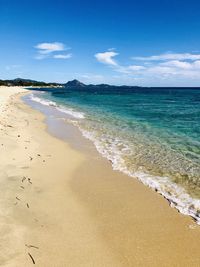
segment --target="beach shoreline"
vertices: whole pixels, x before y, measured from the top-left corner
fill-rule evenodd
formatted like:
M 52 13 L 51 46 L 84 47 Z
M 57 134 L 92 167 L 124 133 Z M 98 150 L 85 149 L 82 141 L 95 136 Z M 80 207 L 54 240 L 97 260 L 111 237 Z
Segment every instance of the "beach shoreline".
M 71 129 L 71 134 L 61 139 L 54 137 L 48 133 L 48 121 L 44 115 L 24 104 L 20 98 L 26 91 L 22 89 L 2 87 L 0 91 L 0 96 L 4 101 L 2 105 L 4 109 L 0 135 L 2 145 L 1 158 L 1 191 L 2 195 L 0 203 L 3 217 L 1 222 L 2 244 L 2 249 L 0 257 L 0 266 L 33 266 L 33 259 L 38 266 L 200 266 L 199 245 L 200 227 L 195 224 L 190 217 L 181 215 L 175 210 L 170 208 L 166 200 L 136 180 L 113 170 L 109 162 L 98 154 L 91 142 L 83 138 L 79 132 L 67 125 L 68 128 L 63 130 Z M 4 90 L 10 91 L 6 96 Z M 16 242 L 17 246 L 12 246 Z

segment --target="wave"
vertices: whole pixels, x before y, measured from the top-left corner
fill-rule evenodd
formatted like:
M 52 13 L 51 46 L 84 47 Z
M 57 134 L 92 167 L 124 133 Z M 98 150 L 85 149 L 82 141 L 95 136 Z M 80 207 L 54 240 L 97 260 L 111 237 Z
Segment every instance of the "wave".
M 74 110 L 70 108 L 66 108 L 65 106 L 59 105 L 56 103 L 52 101 L 45 99 L 40 98 L 34 95 L 35 94 L 30 94 L 30 98 L 31 100 L 39 103 L 46 106 L 52 106 L 54 107 L 59 111 L 66 114 L 78 119 L 84 119 L 85 117 L 84 113 L 76 111 L 74 111 Z
M 196 223 L 200 225 L 200 199 L 192 198 L 186 191 L 183 187 L 171 181 L 171 179 L 167 177 L 156 176 L 146 173 L 143 171 L 130 171 L 127 166 L 125 161 L 121 156 L 122 153 L 128 153 L 128 147 L 124 146 L 123 151 L 120 151 L 116 149 L 115 143 L 119 142 L 119 140 L 115 140 L 111 150 L 106 149 L 102 142 L 95 137 L 92 133 L 84 130 L 79 126 L 78 126 L 84 137 L 90 140 L 94 143 L 97 150 L 101 155 L 109 160 L 112 164 L 113 169 L 124 173 L 131 177 L 137 178 L 140 181 L 145 185 L 149 187 L 154 190 L 168 200 L 171 207 L 175 208 L 182 214 L 191 216 L 196 222 Z
M 182 214 L 191 216 L 196 222 L 196 223 L 200 225 L 200 200 L 195 198 L 191 197 L 182 186 L 172 181 L 169 177 L 165 176 L 157 176 L 147 173 L 143 170 L 133 171 L 128 168 L 127 162 L 123 159 L 123 155 L 130 155 L 130 150 L 129 146 L 122 141 L 116 138 L 110 137 L 104 135 L 104 138 L 99 138 L 91 131 L 85 130 L 79 122 L 71 120 L 67 120 L 68 123 L 72 122 L 71 123 L 78 127 L 84 137 L 88 139 L 93 142 L 98 152 L 104 157 L 108 159 L 111 163 L 114 170 L 120 171 L 128 175 L 128 176 L 136 178 L 144 184 L 163 196 L 166 200 L 167 199 L 171 207 L 175 208 Z M 65 106 L 59 105 L 55 102 L 46 99 L 42 99 L 32 94 L 30 96 L 32 100 L 38 102 L 43 105 L 55 107 L 58 111 L 67 114 L 77 119 L 85 119 L 85 114 L 74 110 L 70 108 L 66 108 Z M 109 138 L 111 139 L 108 146 L 106 144 Z M 121 148 L 118 148 L 119 144 Z

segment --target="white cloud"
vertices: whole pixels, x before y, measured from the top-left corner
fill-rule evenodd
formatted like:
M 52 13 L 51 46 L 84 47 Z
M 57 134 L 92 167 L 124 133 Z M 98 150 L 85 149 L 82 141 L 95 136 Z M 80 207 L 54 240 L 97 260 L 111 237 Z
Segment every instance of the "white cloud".
M 38 49 L 38 52 L 42 54 L 48 54 L 53 52 L 62 51 L 66 50 L 65 45 L 62 43 L 56 42 L 52 42 L 54 43 L 40 43 L 35 46 L 36 49 Z
M 45 43 L 40 43 L 33 47 L 36 49 L 37 49 L 37 53 L 35 57 L 35 59 L 40 60 L 47 58 L 62 59 L 68 59 L 72 57 L 72 54 L 63 54 L 62 55 L 62 51 L 63 52 L 70 49 L 70 48 L 65 46 L 63 43 L 57 42 L 47 43 L 49 42 L 43 42 Z M 61 52 L 61 53 L 57 54 L 59 52 Z
M 192 63 L 187 62 L 183 61 L 175 60 L 171 60 L 173 61 L 169 61 L 159 64 L 162 66 L 174 67 L 184 69 L 191 69 L 192 67 Z
M 134 71 L 138 71 L 146 69 L 146 67 L 139 65 L 132 65 L 128 66 L 128 69 Z
M 106 51 L 108 52 L 99 53 L 95 54 L 96 59 L 100 62 L 104 64 L 115 66 L 117 66 L 118 65 L 116 61 L 112 58 L 118 55 L 119 54 L 113 51 Z
M 115 66 L 114 65 L 114 70 L 117 72 L 125 74 L 134 74 L 138 73 L 138 72 L 143 70 L 147 68 L 146 67 L 138 65 L 130 65 L 126 66 L 119 65 Z
M 198 60 L 193 63 L 193 67 L 198 68 L 200 69 L 200 60 Z
M 145 67 L 141 65 L 132 65 L 124 66 L 117 63 L 113 58 L 114 57 L 120 54 L 110 50 L 105 52 L 95 54 L 96 59 L 101 63 L 111 66 L 115 71 L 126 74 L 130 74 L 134 72 L 140 71 L 145 69 L 147 67 Z
M 174 60 L 196 60 L 200 59 L 200 54 L 183 53 L 162 53 L 164 54 L 150 56 L 148 57 L 132 57 L 133 60 L 152 61 L 157 61 Z
M 57 54 L 52 56 L 54 57 L 52 58 L 59 59 L 68 59 L 72 57 L 72 54 Z
M 177 72 L 176 68 L 169 67 L 165 66 L 155 65 L 157 66 L 152 66 L 148 68 L 144 74 L 147 75 L 154 75 L 158 76 L 162 75 L 166 76 L 173 75 L 177 74 Z
M 148 57 L 134 57 L 135 61 L 141 60 L 143 64 L 136 65 L 138 64 L 128 65 L 122 65 L 116 62 L 113 58 L 119 54 L 112 51 L 108 51 L 103 53 L 97 53 L 95 56 L 99 62 L 106 64 L 112 67 L 113 70 L 121 74 L 121 78 L 123 74 L 124 76 L 138 79 L 140 78 L 150 80 L 155 79 L 159 80 L 168 79 L 180 79 L 185 78 L 189 80 L 194 79 L 200 79 L 200 54 L 184 53 L 167 53 L 159 55 L 155 55 Z

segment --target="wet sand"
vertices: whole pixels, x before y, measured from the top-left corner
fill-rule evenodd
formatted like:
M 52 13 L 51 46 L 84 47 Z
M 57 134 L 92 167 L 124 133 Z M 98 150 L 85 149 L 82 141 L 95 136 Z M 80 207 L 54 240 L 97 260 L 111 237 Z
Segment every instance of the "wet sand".
M 19 98 L 25 93 L 20 89 L 0 87 L 1 105 L 0 130 L 0 209 L 1 214 L 0 225 L 0 266 L 66 266 L 109 266 L 200 266 L 200 227 L 196 225 L 190 217 L 184 216 L 170 207 L 165 199 L 136 180 L 113 170 L 109 162 L 98 154 L 92 144 L 83 138 L 77 129 L 69 125 L 56 127 L 56 132 L 50 122 L 47 128 L 44 115 L 26 105 Z M 57 138 L 58 132 L 65 132 L 68 128 L 68 134 L 62 136 L 65 141 Z M 56 136 L 50 135 L 48 130 Z M 4 90 L 8 90 L 6 95 Z

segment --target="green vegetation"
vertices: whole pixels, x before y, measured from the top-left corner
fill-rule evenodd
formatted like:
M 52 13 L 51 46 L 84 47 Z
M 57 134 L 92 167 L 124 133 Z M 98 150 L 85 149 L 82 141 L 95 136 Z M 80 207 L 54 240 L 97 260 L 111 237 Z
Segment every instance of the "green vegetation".
M 62 84 L 56 83 L 47 83 L 33 80 L 17 78 L 18 79 L 10 80 L 0 80 L 0 86 L 59 86 Z

